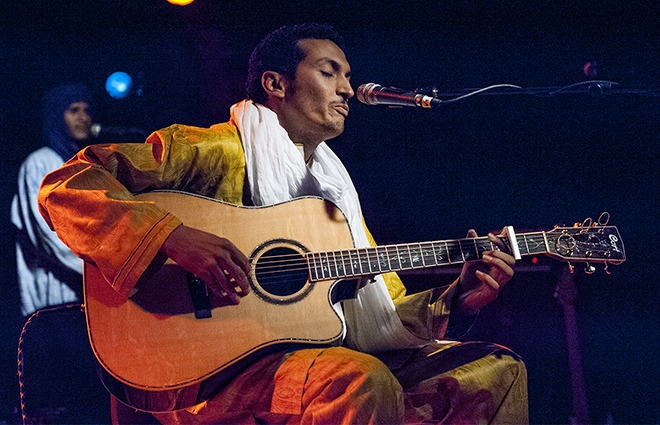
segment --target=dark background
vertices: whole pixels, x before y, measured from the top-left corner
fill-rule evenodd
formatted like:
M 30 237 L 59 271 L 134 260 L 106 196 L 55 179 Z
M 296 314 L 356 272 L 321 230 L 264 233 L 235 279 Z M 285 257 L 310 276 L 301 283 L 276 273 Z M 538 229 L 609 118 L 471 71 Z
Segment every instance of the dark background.
M 3 133 L 1 165 L 5 178 L 1 198 L 3 294 L 0 420 L 11 424 L 17 407 L 16 342 L 21 324 L 15 278 L 13 232 L 8 213 L 20 161 L 41 145 L 40 97 L 47 88 L 63 82 L 85 81 L 96 96 L 95 121 L 108 125 L 138 127 L 148 132 L 174 123 L 207 126 L 229 119 L 229 106 L 242 99 L 249 51 L 266 33 L 282 25 L 310 20 L 331 23 L 345 36 L 355 86 L 369 82 L 410 89 L 436 85 L 442 93 L 506 83 L 528 87 L 561 87 L 589 80 L 582 67 L 589 61 L 598 64 L 595 78 L 619 83 L 613 93 L 595 97 L 584 92 L 545 97 L 522 95 L 480 95 L 435 110 L 407 109 L 366 106 L 353 99 L 345 133 L 331 143 L 353 176 L 371 232 L 381 244 L 462 237 L 471 226 L 482 234 L 511 224 L 518 229 L 549 228 L 558 223 L 570 225 L 608 210 L 625 243 L 628 260 L 605 274 L 600 267 L 594 275 L 577 274 L 578 295 L 576 305 L 590 415 L 592 423 L 660 423 L 658 357 L 659 348 L 657 248 L 647 241 L 657 241 L 658 183 L 657 149 L 660 114 L 657 95 L 660 84 L 659 2 L 583 1 L 458 1 L 340 2 L 293 1 L 262 2 L 198 0 L 186 7 L 173 6 L 162 0 L 99 0 L 82 2 L 3 2 L 0 8 L 0 127 Z M 530 418 L 535 423 L 567 423 L 572 408 L 562 309 L 553 296 L 556 274 L 552 262 L 523 263 L 498 300 L 484 310 L 470 336 L 506 344 L 525 357 L 529 371 Z M 105 79 L 114 71 L 128 71 L 141 91 L 121 100 L 113 100 L 104 91 Z M 413 287 L 420 286 L 420 276 L 405 276 Z

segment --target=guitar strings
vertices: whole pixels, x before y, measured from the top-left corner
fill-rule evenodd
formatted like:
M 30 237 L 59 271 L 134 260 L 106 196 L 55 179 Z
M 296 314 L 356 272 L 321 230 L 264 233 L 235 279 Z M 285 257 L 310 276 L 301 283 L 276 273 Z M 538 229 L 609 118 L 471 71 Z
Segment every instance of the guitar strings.
M 485 251 L 487 245 L 491 249 L 497 249 L 490 241 L 483 243 L 487 237 L 454 240 L 393 245 L 346 250 L 327 251 L 305 254 L 291 254 L 263 257 L 259 260 L 260 268 L 260 274 L 267 275 L 304 270 L 308 268 L 315 269 L 317 276 L 333 278 L 362 275 L 377 272 L 401 270 L 416 268 L 412 263 L 421 258 L 422 262 L 426 259 L 433 258 L 433 264 L 423 264 L 423 267 L 437 266 L 442 264 L 463 262 L 466 255 L 462 254 L 463 245 L 474 245 L 477 253 Z M 461 259 L 449 260 L 451 254 L 455 254 L 456 249 L 461 252 Z M 391 261 L 399 259 L 400 267 L 390 267 Z M 310 257 L 312 262 L 317 263 L 317 258 L 320 265 L 309 266 Z M 408 257 L 407 261 L 401 261 L 402 257 Z M 440 247 L 438 252 L 437 244 L 445 245 Z M 383 262 L 387 262 L 387 266 L 382 267 Z M 446 261 L 442 260 L 444 251 Z M 408 263 L 412 264 L 410 266 L 400 265 Z M 355 253 L 351 259 L 351 251 Z M 365 252 L 360 256 L 361 251 Z M 367 273 L 363 269 L 368 269 Z M 439 263 L 438 258 L 442 259 Z
M 300 254 L 291 254 L 263 257 L 259 258 L 260 274 L 271 275 L 308 269 L 314 269 L 321 279 L 354 276 L 389 271 L 403 270 L 424 267 L 431 267 L 446 264 L 463 262 L 458 256 L 450 260 L 452 254 L 456 255 L 455 251 L 460 250 L 470 245 L 474 245 L 479 253 L 485 250 L 485 246 L 490 245 L 491 249 L 497 249 L 489 240 L 484 246 L 485 237 L 453 240 L 391 245 L 353 249 L 339 250 Z M 523 250 L 523 255 L 532 253 L 526 245 L 527 240 L 532 241 L 538 246 L 542 246 L 533 236 L 547 234 L 549 242 L 556 243 L 563 234 L 539 232 L 534 232 L 521 235 L 517 235 L 516 239 Z M 413 255 L 416 260 L 434 259 L 434 264 L 425 264 L 416 267 L 409 261 L 404 261 L 411 266 L 401 266 L 401 256 L 411 259 Z M 590 251 L 595 254 L 604 254 L 610 250 L 610 246 L 601 247 L 597 244 L 591 244 Z M 399 260 L 399 267 L 390 267 L 393 261 Z M 439 264 L 437 258 L 442 260 Z M 572 230 L 579 228 L 568 228 Z M 448 261 L 444 262 L 445 257 Z M 386 262 L 387 266 L 383 267 Z

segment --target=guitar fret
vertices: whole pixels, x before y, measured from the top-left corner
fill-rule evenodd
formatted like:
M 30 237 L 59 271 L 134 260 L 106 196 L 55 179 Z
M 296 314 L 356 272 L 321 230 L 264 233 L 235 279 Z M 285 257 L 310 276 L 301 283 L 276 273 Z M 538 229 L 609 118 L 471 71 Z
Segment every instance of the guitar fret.
M 334 256 L 333 252 L 329 251 L 326 251 L 327 265 L 328 269 L 329 277 L 333 278 L 336 277 L 336 264 L 333 260 Z M 333 273 L 333 264 L 335 269 Z
M 435 255 L 432 243 L 426 243 L 420 244 L 422 251 L 422 262 L 424 267 L 437 265 L 435 259 Z
M 391 271 L 396 271 L 400 270 L 400 261 L 398 247 L 397 245 L 389 245 L 387 248 L 389 260 L 390 268 Z
M 332 279 L 333 278 L 336 277 L 337 271 L 336 267 L 335 265 L 335 270 L 333 273 L 332 267 L 335 262 L 334 263 L 332 252 L 326 252 L 325 255 L 326 260 L 327 258 L 328 266 L 327 264 L 328 269 L 328 273 Z
M 449 245 L 447 241 L 444 241 L 445 248 L 447 255 L 447 260 L 450 265 L 452 263 L 451 256 L 451 252 L 449 248 Z
M 414 268 L 418 268 L 423 267 L 423 262 L 421 250 L 421 245 L 417 243 L 418 244 L 411 244 L 410 246 L 411 266 Z
M 384 247 L 377 247 L 376 250 L 377 260 L 379 263 L 379 271 L 382 272 L 390 271 L 391 269 L 388 256 L 387 253 L 387 247 L 382 246 Z
M 359 249 L 358 252 L 358 256 L 360 265 L 360 269 L 362 274 L 369 274 L 370 272 L 369 264 L 368 253 L 366 249 Z
M 369 271 L 372 273 L 380 272 L 380 264 L 378 260 L 378 256 L 376 250 L 376 248 L 368 248 L 366 249 L 367 253 L 367 257 L 369 262 Z
M 461 246 L 465 245 L 465 249 L 463 251 L 463 255 L 466 261 L 470 261 L 474 260 L 479 259 L 479 252 L 477 246 L 477 239 L 464 239 Z
M 486 251 L 494 250 L 495 248 L 493 244 L 486 238 L 475 238 L 474 241 L 476 251 L 476 255 L 477 259 L 481 259 L 483 257 L 483 253 Z
M 450 259 L 450 263 L 461 263 L 465 261 L 462 250 L 458 241 L 452 241 L 451 245 L 447 241 L 448 254 Z
M 337 274 L 337 278 L 345 276 L 344 270 L 343 267 L 343 263 L 341 255 L 341 251 L 333 251 L 333 256 L 335 260 L 335 267 Z
M 550 250 L 550 246 L 546 232 L 542 232 L 542 235 L 545 248 L 549 251 Z
M 400 268 L 398 269 L 403 270 L 410 269 L 411 267 L 410 258 L 410 254 L 408 249 L 408 245 L 398 245 L 398 249 L 397 249 L 399 256 L 398 254 Z
M 526 250 L 525 254 L 529 254 L 530 252 L 530 250 L 526 236 L 523 234 L 521 235 L 517 235 L 519 248 L 520 250 L 522 246 L 524 246 Z M 523 255 L 523 253 L 521 250 L 521 255 Z
M 352 265 L 350 259 L 350 254 L 348 250 L 342 250 L 340 253 L 342 263 L 342 267 L 344 272 L 343 276 L 346 277 L 344 276 L 354 275 L 354 273 L 352 269 Z M 348 272 L 347 269 L 347 264 L 348 266 Z
M 334 266 L 336 274 L 335 277 L 342 277 L 343 273 L 339 270 L 341 270 L 341 263 L 339 255 L 339 251 L 333 251 L 332 254 L 333 259 L 334 263 Z
M 395 252 L 390 259 L 390 263 L 392 271 L 393 270 L 400 270 L 401 268 L 401 263 L 400 259 L 399 246 L 395 245 L 391 248 L 393 248 Z
M 423 243 L 417 243 L 419 249 L 420 267 L 424 267 L 426 266 L 425 261 L 425 250 L 423 245 L 421 244 Z
M 335 278 L 337 274 L 336 269 L 336 263 L 334 259 L 334 253 L 330 251 L 328 251 L 327 253 L 326 251 L 327 265 L 329 276 L 331 278 Z M 334 267 L 334 272 L 333 269 L 333 265 Z
M 440 265 L 449 263 L 448 253 L 446 249 L 446 243 L 444 251 L 443 248 L 442 243 L 434 242 L 432 243 L 434 254 L 435 264 Z
M 464 261 L 470 261 L 476 259 L 476 253 L 473 239 L 462 239 L 458 241 Z
M 523 235 L 516 234 L 516 244 L 518 248 L 520 255 L 523 255 L 527 253 L 528 249 L 525 239 Z
M 331 277 L 330 270 L 328 264 L 328 259 L 327 252 L 322 252 L 320 256 L 321 262 L 322 277 L 325 279 Z
M 359 250 L 351 250 L 350 252 L 350 256 L 351 268 L 353 272 L 353 275 L 362 275 L 363 273 L 359 259 Z
M 308 268 L 310 271 L 310 280 L 313 281 L 317 281 L 318 279 L 318 272 L 316 268 L 315 259 L 316 254 L 312 252 L 311 256 L 307 254 L 306 258 L 308 263 Z
M 342 277 L 346 276 L 345 268 L 344 263 L 343 256 L 341 251 L 336 251 L 334 252 L 335 262 L 336 260 L 335 266 L 337 270 L 337 277 Z
M 321 254 L 320 252 L 315 254 L 315 258 L 317 263 L 316 267 L 317 267 L 316 271 L 318 280 L 322 280 L 323 278 L 323 267 Z
M 362 269 L 365 270 L 367 274 L 371 273 L 370 262 L 369 257 L 369 253 L 367 248 L 361 249 L 360 256 Z

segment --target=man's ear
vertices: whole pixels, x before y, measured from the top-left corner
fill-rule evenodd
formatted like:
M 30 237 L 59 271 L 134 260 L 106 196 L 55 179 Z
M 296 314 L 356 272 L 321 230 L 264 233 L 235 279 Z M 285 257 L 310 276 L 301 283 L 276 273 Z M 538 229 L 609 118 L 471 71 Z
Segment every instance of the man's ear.
M 262 74 L 261 81 L 262 86 L 267 96 L 272 96 L 280 98 L 284 98 L 286 87 L 285 77 L 277 72 L 271 71 L 267 71 Z

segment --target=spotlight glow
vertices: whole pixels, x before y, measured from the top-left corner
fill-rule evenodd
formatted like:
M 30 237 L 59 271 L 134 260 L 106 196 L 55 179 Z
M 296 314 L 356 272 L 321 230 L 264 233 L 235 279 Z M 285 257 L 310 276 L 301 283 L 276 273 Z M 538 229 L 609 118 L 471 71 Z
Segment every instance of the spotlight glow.
M 176 5 L 184 6 L 189 4 L 193 2 L 195 0 L 166 0 L 170 3 Z
M 132 84 L 132 79 L 127 73 L 123 72 L 116 72 L 111 74 L 106 81 L 106 90 L 110 95 L 112 97 L 118 99 L 125 98 L 129 94 Z

